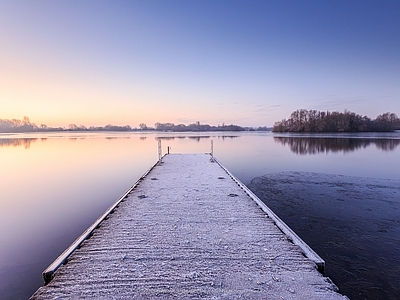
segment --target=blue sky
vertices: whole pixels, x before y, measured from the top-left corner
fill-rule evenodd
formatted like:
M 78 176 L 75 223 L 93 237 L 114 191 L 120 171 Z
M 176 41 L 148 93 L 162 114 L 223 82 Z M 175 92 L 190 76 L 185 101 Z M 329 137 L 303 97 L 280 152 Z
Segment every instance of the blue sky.
M 348 110 L 372 117 L 387 111 L 400 114 L 400 1 L 138 1 L 17 1 L 0 1 L 0 119 L 29 117 L 34 123 L 55 126 L 66 126 L 71 123 L 88 126 L 109 124 L 138 126 L 142 122 L 152 126 L 155 122 L 192 123 L 198 121 L 215 125 L 233 123 L 246 126 L 271 126 L 276 121 L 289 117 L 292 111 L 300 108 L 323 110 Z

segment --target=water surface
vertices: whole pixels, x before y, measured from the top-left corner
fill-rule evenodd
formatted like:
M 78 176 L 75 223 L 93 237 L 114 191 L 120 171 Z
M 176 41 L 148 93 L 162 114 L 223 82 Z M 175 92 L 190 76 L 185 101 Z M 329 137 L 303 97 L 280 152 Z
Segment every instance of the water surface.
M 158 158 L 157 141 L 161 139 L 163 153 L 169 147 L 173 153 L 209 153 L 212 139 L 214 144 L 214 155 L 235 175 L 247 185 L 254 178 L 265 174 L 287 171 L 298 171 L 400 180 L 399 164 L 400 158 L 400 133 L 380 135 L 371 134 L 357 135 L 275 135 L 271 133 L 53 133 L 49 134 L 16 134 L 0 135 L 0 293 L 3 299 L 27 299 L 42 283 L 41 272 L 78 236 L 150 167 Z

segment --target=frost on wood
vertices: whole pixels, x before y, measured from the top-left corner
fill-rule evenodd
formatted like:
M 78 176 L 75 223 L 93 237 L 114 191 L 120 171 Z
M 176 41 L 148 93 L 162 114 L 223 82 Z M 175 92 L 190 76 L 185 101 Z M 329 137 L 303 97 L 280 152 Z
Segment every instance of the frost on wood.
M 70 256 L 68 263 L 58 269 L 53 280 L 47 285 L 38 289 L 31 299 L 82 298 L 112 298 L 116 299 L 167 298 L 260 299 L 265 298 L 282 299 L 337 299 L 345 297 L 336 292 L 336 286 L 317 271 L 315 264 L 303 256 L 299 248 L 289 241 L 249 196 L 232 181 L 218 164 L 210 162 L 209 155 L 176 155 L 167 155 L 161 164 L 154 168 L 149 174 L 107 220 L 103 221 L 92 237 Z

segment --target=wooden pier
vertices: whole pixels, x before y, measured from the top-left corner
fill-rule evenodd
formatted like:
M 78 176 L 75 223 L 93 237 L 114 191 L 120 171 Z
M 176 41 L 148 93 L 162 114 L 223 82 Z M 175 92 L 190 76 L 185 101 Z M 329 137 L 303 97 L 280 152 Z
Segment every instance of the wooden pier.
M 339 293 L 335 285 L 317 270 L 323 270 L 323 260 L 298 237 L 253 194 L 226 170 L 219 162 L 204 154 L 170 154 L 165 157 L 113 206 L 44 272 L 46 285 L 38 289 L 31 299 L 76 299 L 80 298 L 105 299 L 272 299 L 347 299 Z

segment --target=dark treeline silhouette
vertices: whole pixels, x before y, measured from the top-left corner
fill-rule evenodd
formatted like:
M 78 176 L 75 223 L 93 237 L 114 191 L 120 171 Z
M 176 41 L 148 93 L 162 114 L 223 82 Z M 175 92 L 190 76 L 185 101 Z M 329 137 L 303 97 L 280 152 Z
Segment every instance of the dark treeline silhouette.
M 68 131 L 118 131 L 122 132 L 133 131 L 161 131 L 184 132 L 216 131 L 268 131 L 272 129 L 265 127 L 259 127 L 256 129 L 248 127 L 243 127 L 236 125 L 224 125 L 213 126 L 206 124 L 201 124 L 198 122 L 188 125 L 180 124 L 176 125 L 172 123 L 156 123 L 154 127 L 149 127 L 145 124 L 141 123 L 138 128 L 133 128 L 129 125 L 119 126 L 109 124 L 103 127 L 97 127 L 93 126 L 87 127 L 83 125 L 69 124 L 67 128 L 59 127 L 50 127 L 45 124 L 38 126 L 34 123 L 30 122 L 29 118 L 25 116 L 22 120 L 14 119 L 10 120 L 6 119 L 0 119 L 0 133 L 11 133 L 34 132 Z
M 35 123 L 31 123 L 28 117 L 24 116 L 23 120 L 15 119 L 10 120 L 6 119 L 0 119 L 0 133 L 14 133 L 27 132 L 44 131 L 48 130 L 55 131 L 59 131 L 64 129 L 60 128 L 51 128 L 44 124 L 39 125 L 38 127 Z
M 154 129 L 157 131 L 162 131 L 185 132 L 193 132 L 200 131 L 198 132 L 211 131 L 245 131 L 246 129 L 240 126 L 236 125 L 227 125 L 223 124 L 222 126 L 218 125 L 219 126 L 213 126 L 206 124 L 200 124 L 200 122 L 198 122 L 191 124 L 187 125 L 181 124 L 176 125 L 172 123 L 156 123 Z
M 371 120 L 369 117 L 359 115 L 353 112 L 346 111 L 342 112 L 323 112 L 315 110 L 308 110 L 302 109 L 293 112 L 290 118 L 275 123 L 272 131 L 275 132 L 389 132 L 400 129 L 400 120 L 396 114 L 387 112 L 378 116 L 375 120 Z
M 103 127 L 99 127 L 91 126 L 89 128 L 83 127 L 85 126 L 80 126 L 75 129 L 74 128 L 74 127 L 71 128 L 71 126 L 76 126 L 75 124 L 70 124 L 68 130 L 71 131 L 77 130 L 78 131 L 131 131 L 133 130 L 131 126 L 129 125 L 121 126 L 113 125 L 109 124 Z
M 371 139 L 349 138 L 317 138 L 295 137 L 274 137 L 274 141 L 289 146 L 291 151 L 297 154 L 302 155 L 334 152 L 350 152 L 365 148 L 373 144 L 379 149 L 386 151 L 392 151 L 400 144 L 400 140 L 388 139 Z

